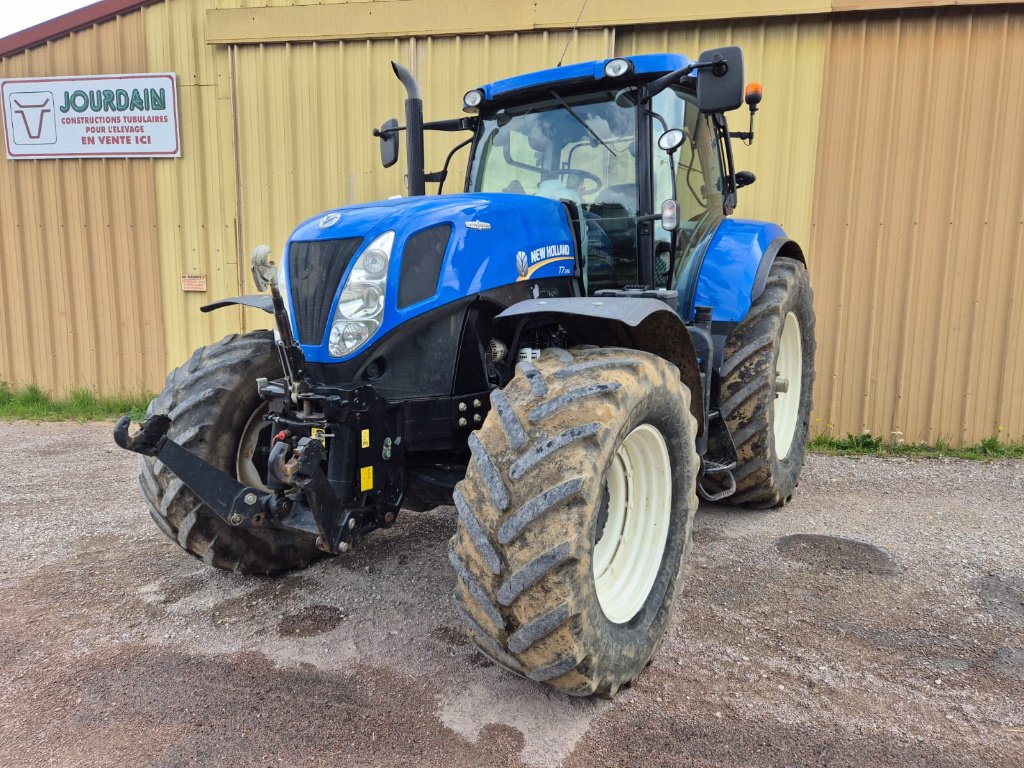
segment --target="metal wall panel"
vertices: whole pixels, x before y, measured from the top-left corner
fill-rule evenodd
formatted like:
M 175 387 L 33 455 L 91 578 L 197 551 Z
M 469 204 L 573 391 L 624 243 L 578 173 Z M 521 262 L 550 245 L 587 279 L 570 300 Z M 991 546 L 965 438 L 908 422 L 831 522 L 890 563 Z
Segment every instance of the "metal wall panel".
M 884 436 L 897 431 L 910 441 L 975 441 L 999 432 L 1019 440 L 1024 434 L 1024 252 L 1024 146 L 1017 140 L 1024 113 L 1019 95 L 1024 91 L 1024 12 L 1020 9 L 985 9 L 839 17 L 833 22 L 824 83 L 812 241 L 819 341 L 816 427 L 830 422 L 837 432 L 869 430 Z
M 165 368 L 153 169 L 168 161 L 142 159 L 10 160 L 0 157 L 0 380 L 16 384 L 33 383 L 58 393 L 82 386 L 108 393 L 139 392 L 156 388 L 164 380 Z M 1 77 L 22 77 L 135 72 L 147 70 L 142 14 L 134 12 L 1 60 Z
M 404 152 L 398 167 L 382 170 L 370 130 L 389 116 L 402 117 L 404 92 L 388 65 L 393 58 L 411 65 L 423 88 L 427 120 L 460 115 L 461 95 L 469 88 L 494 79 L 555 64 L 568 44 L 565 61 L 668 50 L 695 52 L 704 47 L 735 42 L 745 46 L 748 76 L 764 80 L 767 94 L 754 147 L 737 149 L 737 162 L 761 175 L 762 181 L 742 193 L 741 215 L 781 222 L 801 242 L 808 243 L 826 23 L 814 18 L 779 22 L 724 25 L 677 25 L 626 31 L 586 30 L 575 33 L 547 32 L 402 40 L 283 44 L 237 47 L 244 252 L 263 241 L 277 249 L 296 223 L 330 206 L 376 199 L 403 192 Z M 441 168 L 446 152 L 457 142 L 450 133 L 427 135 L 428 168 Z M 464 178 L 466 151 L 462 150 L 453 163 L 446 189 L 458 190 Z M 746 114 L 738 114 L 739 126 L 745 128 Z
M 204 44 L 204 14 L 208 3 L 203 0 L 171 0 L 143 8 L 148 69 L 178 72 L 179 110 L 182 150 L 181 159 L 156 165 L 156 196 L 159 225 L 158 242 L 164 312 L 163 328 L 168 369 L 184 362 L 194 349 L 245 327 L 248 316 L 239 308 L 227 308 L 205 315 L 198 310 L 202 304 L 252 290 L 242 282 L 248 271 L 247 262 L 241 258 L 236 230 L 237 222 L 234 124 L 229 49 Z M 180 277 L 189 274 L 206 275 L 208 292 L 182 292 Z
M 757 116 L 755 143 L 748 148 L 737 142 L 733 145 L 737 167 L 755 172 L 758 182 L 740 191 L 736 216 L 777 222 L 808 251 L 823 70 L 828 25 L 824 17 L 812 16 L 755 22 L 683 24 L 617 30 L 616 55 L 627 55 L 660 51 L 682 52 L 695 57 L 700 51 L 717 46 L 735 44 L 743 48 L 746 80 L 762 82 L 765 96 Z M 748 112 L 743 109 L 729 115 L 733 130 L 747 130 Z M 813 264 L 814 252 L 810 250 L 807 257 Z
M 568 41 L 567 61 L 609 55 L 611 40 L 609 33 L 601 30 L 579 33 L 534 33 L 492 36 L 243 46 L 235 47 L 238 91 L 243 245 L 246 254 L 258 243 L 269 243 L 276 252 L 299 222 L 329 207 L 379 199 L 404 193 L 405 155 L 393 169 L 381 168 L 377 141 L 370 132 L 391 115 L 404 120 L 404 91 L 388 63 L 393 59 L 410 66 L 422 84 L 426 120 L 461 116 L 462 93 L 489 80 L 556 63 Z M 427 168 L 439 170 L 448 151 L 463 137 L 452 134 L 430 134 L 427 138 Z M 462 150 L 452 165 L 446 190 L 459 191 L 464 177 L 466 150 Z

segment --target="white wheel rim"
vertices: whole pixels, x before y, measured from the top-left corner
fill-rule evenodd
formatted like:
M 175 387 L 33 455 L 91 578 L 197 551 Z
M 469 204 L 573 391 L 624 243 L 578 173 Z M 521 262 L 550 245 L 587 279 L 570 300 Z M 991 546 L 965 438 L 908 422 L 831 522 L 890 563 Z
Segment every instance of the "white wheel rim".
M 773 428 L 776 456 L 782 460 L 790 453 L 799 417 L 802 379 L 802 345 L 799 321 L 793 312 L 789 312 L 785 319 L 775 367 L 775 396 L 773 406 Z
M 263 403 L 250 417 L 243 430 L 236 458 L 236 477 L 241 484 L 269 492 L 253 461 L 253 456 L 258 445 L 260 434 L 269 423 L 265 418 L 268 408 L 268 403 Z
M 593 569 L 597 598 L 605 615 L 611 623 L 622 624 L 628 622 L 642 609 L 657 579 L 668 538 L 671 514 L 672 470 L 666 441 L 658 429 L 649 424 L 643 424 L 632 431 L 618 448 L 607 471 L 608 517 L 593 552 Z

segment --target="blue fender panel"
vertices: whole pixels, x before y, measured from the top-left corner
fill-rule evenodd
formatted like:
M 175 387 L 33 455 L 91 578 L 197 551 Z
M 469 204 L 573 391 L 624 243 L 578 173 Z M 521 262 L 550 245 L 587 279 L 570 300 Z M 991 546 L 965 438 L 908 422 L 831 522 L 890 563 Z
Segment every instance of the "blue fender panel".
M 725 219 L 719 225 L 704 252 L 700 266 L 691 307 L 706 306 L 713 308 L 713 319 L 717 322 L 741 322 L 752 304 L 752 295 L 763 259 L 766 255 L 772 260 L 782 244 L 789 242 L 782 228 L 776 224 L 745 219 Z

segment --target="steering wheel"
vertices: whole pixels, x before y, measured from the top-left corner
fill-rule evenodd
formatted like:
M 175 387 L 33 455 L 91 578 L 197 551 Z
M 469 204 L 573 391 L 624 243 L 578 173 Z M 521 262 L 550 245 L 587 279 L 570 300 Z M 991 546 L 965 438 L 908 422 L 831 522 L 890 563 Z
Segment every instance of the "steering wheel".
M 588 189 L 582 185 L 575 191 L 582 197 L 589 196 L 597 193 L 604 185 L 602 179 L 595 174 L 591 172 L 579 169 L 569 168 L 563 168 L 558 171 L 560 176 L 564 175 L 575 176 L 583 182 L 591 182 L 593 186 Z

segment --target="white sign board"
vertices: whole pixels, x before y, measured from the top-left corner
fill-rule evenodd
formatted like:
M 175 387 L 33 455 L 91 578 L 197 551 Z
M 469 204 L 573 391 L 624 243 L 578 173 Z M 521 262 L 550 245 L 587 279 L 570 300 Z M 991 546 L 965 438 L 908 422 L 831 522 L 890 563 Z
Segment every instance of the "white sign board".
M 53 78 L 0 79 L 0 97 L 3 107 L 5 142 L 8 159 L 25 159 L 104 157 L 180 157 L 180 148 L 175 74 L 132 74 Z

